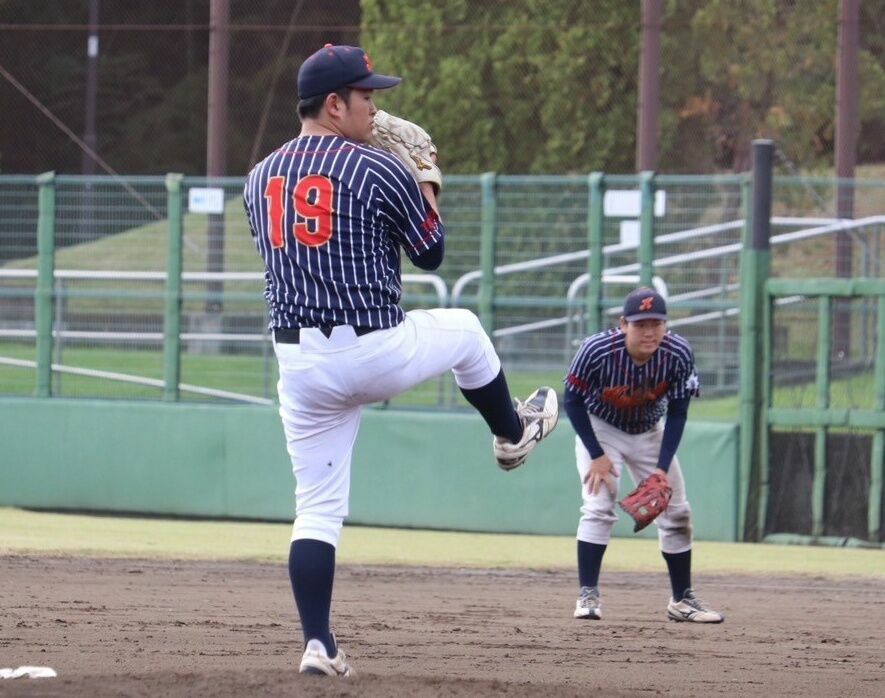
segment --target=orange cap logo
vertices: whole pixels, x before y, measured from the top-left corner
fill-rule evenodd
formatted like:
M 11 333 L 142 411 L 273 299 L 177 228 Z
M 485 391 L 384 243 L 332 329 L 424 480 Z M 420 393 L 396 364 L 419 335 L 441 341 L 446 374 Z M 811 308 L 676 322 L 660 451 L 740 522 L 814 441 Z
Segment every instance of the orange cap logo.
M 367 67 L 369 71 L 373 71 L 373 64 L 368 54 L 364 52 L 364 59 Z
M 640 303 L 639 307 L 640 311 L 648 311 L 652 309 L 653 297 L 650 296 L 643 299 Z

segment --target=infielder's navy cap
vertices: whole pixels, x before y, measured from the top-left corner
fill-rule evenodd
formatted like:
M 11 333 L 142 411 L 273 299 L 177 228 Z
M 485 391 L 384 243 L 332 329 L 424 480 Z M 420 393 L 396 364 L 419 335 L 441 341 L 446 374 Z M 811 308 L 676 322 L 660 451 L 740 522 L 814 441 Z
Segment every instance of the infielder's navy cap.
M 297 85 L 299 99 L 304 99 L 332 92 L 344 87 L 351 87 L 363 89 L 384 89 L 393 87 L 401 82 L 401 78 L 374 73 L 372 63 L 367 53 L 359 47 L 340 45 L 328 44 L 307 58 L 299 69 Z
M 647 287 L 641 287 L 631 292 L 626 298 L 623 310 L 623 316 L 628 323 L 648 319 L 667 320 L 667 315 L 666 303 L 662 296 L 652 289 Z

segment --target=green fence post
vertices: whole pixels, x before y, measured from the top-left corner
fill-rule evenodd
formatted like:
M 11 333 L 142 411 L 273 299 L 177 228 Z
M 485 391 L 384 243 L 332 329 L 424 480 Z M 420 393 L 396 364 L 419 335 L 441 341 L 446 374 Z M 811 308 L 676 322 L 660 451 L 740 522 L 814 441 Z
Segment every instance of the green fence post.
M 819 299 L 818 314 L 818 339 L 816 369 L 817 410 L 826 411 L 829 407 L 830 377 L 830 362 L 832 322 L 831 317 L 832 297 L 822 295 Z M 820 426 L 815 429 L 814 465 L 812 489 L 812 536 L 821 536 L 824 532 L 825 498 L 826 486 L 826 454 L 827 426 Z
M 762 392 L 759 402 L 764 408 L 772 404 L 772 390 L 771 373 L 772 363 L 773 331 L 774 298 L 768 289 L 768 285 L 764 284 L 762 295 L 762 316 L 760 345 L 762 362 L 761 381 L 757 389 Z M 769 428 L 765 423 L 762 429 L 755 433 L 757 441 L 755 452 L 761 454 L 759 471 L 761 472 L 758 496 L 756 507 L 756 530 L 760 532 L 760 537 L 764 532 L 769 493 L 768 461 L 769 437 Z M 738 506 L 738 514 L 742 510 Z M 741 531 L 740 527 L 736 530 Z
M 753 431 L 755 427 L 754 410 L 758 401 L 755 392 L 754 373 L 749 369 L 759 359 L 753 334 L 752 317 L 759 300 L 756 296 L 757 259 L 750 248 L 752 221 L 752 179 L 748 176 L 741 182 L 741 196 L 744 215 L 744 225 L 742 231 L 742 248 L 740 258 L 740 286 L 739 346 L 740 355 L 739 366 L 739 472 L 738 535 L 743 539 L 748 539 L 747 522 L 750 484 L 755 443 Z
M 491 335 L 494 329 L 495 281 L 494 270 L 495 266 L 496 226 L 496 185 L 497 175 L 493 172 L 486 172 L 480 177 L 481 189 L 481 224 L 480 257 L 482 274 L 479 298 L 479 318 L 487 333 Z
M 640 240 L 639 249 L 640 283 L 645 286 L 651 286 L 654 273 L 653 267 L 654 253 L 654 205 L 655 199 L 654 172 L 645 171 L 640 174 L 641 205 L 640 214 Z
M 35 396 L 40 397 L 50 397 L 51 391 L 53 336 L 55 250 L 54 238 L 55 228 L 56 193 L 55 172 L 46 172 L 35 178 L 39 188 L 38 203 L 39 207 L 37 235 L 38 255 L 38 273 L 35 291 L 36 362 L 36 387 Z
M 868 537 L 870 541 L 877 542 L 882 534 L 881 526 L 883 487 L 883 469 L 885 469 L 885 431 L 879 427 L 873 436 L 871 460 L 871 470 L 868 512 Z M 874 391 L 875 398 L 874 409 L 880 413 L 885 412 L 885 296 L 879 296 L 878 301 L 877 334 L 877 353 L 875 358 Z
M 602 292 L 603 284 L 602 278 L 604 263 L 603 253 L 604 239 L 604 213 L 603 208 L 604 186 L 604 174 L 599 172 L 589 174 L 588 238 L 588 279 L 585 312 L 587 320 L 587 335 L 593 334 L 602 330 L 603 324 Z
M 164 317 L 164 385 L 163 400 L 169 402 L 179 401 L 180 367 L 180 353 L 181 349 L 180 336 L 182 291 L 181 287 L 183 223 L 182 216 L 182 174 L 166 174 L 167 199 L 168 239 Z
M 767 303 L 765 284 L 770 272 L 770 232 L 773 141 L 756 139 L 753 143 L 753 167 L 752 190 L 744 183 L 745 222 L 741 258 L 741 296 L 740 333 L 741 355 L 740 405 L 739 532 L 746 538 L 760 539 L 764 534 L 765 511 L 761 511 L 759 494 L 767 484 L 767 453 L 761 453 L 765 443 L 759 438 L 763 429 L 768 429 L 766 407 L 763 402 L 762 352 L 770 349 L 762 346 L 764 308 L 763 303 Z M 756 519 L 748 516 L 750 486 L 754 471 L 758 474 L 757 480 L 758 490 L 755 505 Z M 762 522 L 762 526 L 754 525 L 752 532 L 746 524 L 751 521 Z

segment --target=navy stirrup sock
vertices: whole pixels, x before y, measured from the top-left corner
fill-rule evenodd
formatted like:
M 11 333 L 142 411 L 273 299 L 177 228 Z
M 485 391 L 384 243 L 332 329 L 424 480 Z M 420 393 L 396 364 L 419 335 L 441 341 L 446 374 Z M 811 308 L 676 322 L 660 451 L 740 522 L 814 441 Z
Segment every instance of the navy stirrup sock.
M 675 554 L 661 552 L 667 563 L 671 584 L 674 601 L 678 602 L 682 600 L 686 590 L 691 587 L 691 549 L 684 552 Z
M 329 657 L 334 657 L 337 651 L 331 636 L 329 621 L 335 566 L 335 547 L 319 540 L 307 539 L 299 539 L 291 543 L 289 557 L 289 575 L 304 634 L 305 644 L 311 639 L 319 639 L 325 646 Z
M 519 442 L 523 434 L 523 426 L 513 407 L 512 399 L 503 370 L 489 383 L 477 389 L 460 389 L 465 398 L 483 417 L 494 435 L 507 438 L 513 443 Z
M 579 583 L 581 587 L 597 587 L 601 568 L 602 559 L 607 546 L 578 540 L 577 545 Z

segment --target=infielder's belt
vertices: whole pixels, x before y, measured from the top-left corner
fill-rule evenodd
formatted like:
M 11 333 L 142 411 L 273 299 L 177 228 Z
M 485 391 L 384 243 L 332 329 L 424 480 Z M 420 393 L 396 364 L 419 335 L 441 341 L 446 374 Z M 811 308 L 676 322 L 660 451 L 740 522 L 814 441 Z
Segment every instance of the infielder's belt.
M 301 329 L 318 329 L 328 338 L 331 334 L 335 326 L 328 325 L 312 328 L 276 328 L 273 330 L 274 338 L 277 343 L 288 344 L 300 344 L 300 335 Z M 381 328 L 367 327 L 353 327 L 356 335 L 362 336 Z

